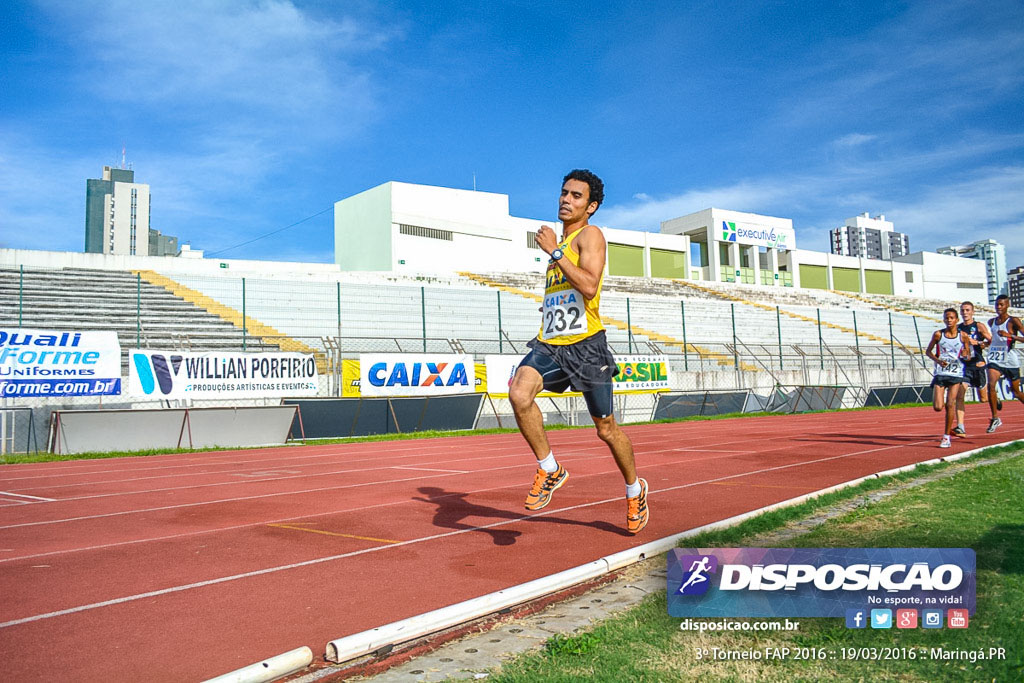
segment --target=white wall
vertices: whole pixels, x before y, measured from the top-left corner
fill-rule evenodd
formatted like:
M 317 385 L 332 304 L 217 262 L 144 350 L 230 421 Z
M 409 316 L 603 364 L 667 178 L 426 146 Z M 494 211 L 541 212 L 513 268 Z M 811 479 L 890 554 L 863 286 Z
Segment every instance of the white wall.
M 200 259 L 165 256 L 139 256 L 9 249 L 0 249 L 0 265 L 15 268 L 19 266 L 38 268 L 73 268 L 127 270 L 152 270 L 163 273 L 239 275 L 250 273 L 270 275 L 274 274 L 339 273 L 337 264 L 263 261 L 232 259 Z M 220 268 L 222 263 L 227 264 L 228 268 Z
M 984 261 L 957 257 L 930 252 L 918 252 L 892 261 L 895 269 L 898 264 L 918 266 L 921 270 L 920 291 L 911 293 L 915 296 L 931 299 L 947 300 L 953 302 L 968 300 L 987 304 L 987 285 L 986 265 Z M 909 289 L 910 284 L 899 282 L 903 278 L 895 277 L 893 283 L 906 285 Z M 964 287 L 971 284 L 975 287 Z

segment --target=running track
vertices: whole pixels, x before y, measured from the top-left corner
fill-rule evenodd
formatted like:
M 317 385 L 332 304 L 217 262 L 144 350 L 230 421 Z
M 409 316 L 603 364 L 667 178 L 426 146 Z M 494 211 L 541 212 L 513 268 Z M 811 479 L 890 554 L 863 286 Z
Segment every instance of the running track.
M 5 680 L 185 681 L 209 678 L 307 644 L 320 659 L 327 641 L 574 567 L 618 551 L 875 472 L 1024 436 L 1024 409 L 1008 403 L 999 433 L 986 436 L 987 409 L 968 406 L 968 439 L 958 439 L 951 450 L 937 449 L 942 418 L 927 408 L 785 416 L 625 427 L 636 448 L 639 469 L 650 485 L 651 524 L 637 538 L 626 535 L 623 483 L 611 457 L 592 429 L 551 432 L 552 446 L 571 477 L 543 512 L 527 516 L 521 505 L 535 468 L 524 442 L 514 434 L 0 466 L 0 670 Z

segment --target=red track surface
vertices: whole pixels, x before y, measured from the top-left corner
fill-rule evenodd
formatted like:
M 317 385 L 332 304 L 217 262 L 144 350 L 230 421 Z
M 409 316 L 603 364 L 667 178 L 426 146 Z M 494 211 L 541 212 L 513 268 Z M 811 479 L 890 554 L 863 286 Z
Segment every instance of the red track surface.
M 626 427 L 636 449 L 639 469 L 650 485 L 651 524 L 636 538 L 624 533 L 624 484 L 607 450 L 592 430 L 551 432 L 553 450 L 572 475 L 545 511 L 527 516 L 521 504 L 536 467 L 519 434 L 221 452 L 0 467 L 0 670 L 5 680 L 152 681 L 202 680 L 307 644 L 321 657 L 327 641 L 571 568 L 618 551 L 875 472 L 1024 436 L 1024 412 L 1010 403 L 998 434 L 986 435 L 987 410 L 969 406 L 968 439 L 955 440 L 952 450 L 937 449 L 942 418 L 928 408 L 770 417 Z

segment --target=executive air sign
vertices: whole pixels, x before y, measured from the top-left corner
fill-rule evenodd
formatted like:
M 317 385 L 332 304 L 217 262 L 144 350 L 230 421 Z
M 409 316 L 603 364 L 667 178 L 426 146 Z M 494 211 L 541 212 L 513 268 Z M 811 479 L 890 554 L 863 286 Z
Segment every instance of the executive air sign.
M 769 248 L 786 250 L 795 248 L 795 233 L 791 228 L 747 223 L 736 221 L 722 221 L 721 241 L 760 246 Z
M 848 609 L 930 608 L 975 610 L 976 558 L 973 550 L 964 548 L 714 548 L 710 549 L 674 549 L 668 553 L 667 599 L 669 615 L 676 617 L 844 617 Z
M 121 351 L 116 333 L 111 331 L 96 332 L 0 328 L 0 397 L 67 396 L 91 396 L 116 395 L 121 393 Z

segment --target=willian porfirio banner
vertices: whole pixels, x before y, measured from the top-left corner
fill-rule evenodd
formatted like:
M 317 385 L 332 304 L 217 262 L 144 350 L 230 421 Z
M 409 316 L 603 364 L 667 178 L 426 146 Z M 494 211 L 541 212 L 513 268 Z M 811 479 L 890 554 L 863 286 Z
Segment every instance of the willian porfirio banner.
M 360 354 L 360 395 L 366 397 L 413 396 L 433 396 L 475 393 L 475 368 L 472 356 L 467 354 L 429 354 Z
M 212 352 L 205 353 L 176 351 L 132 350 L 129 354 L 129 394 L 136 397 L 167 399 L 203 399 L 262 398 L 316 396 L 318 392 L 318 377 L 315 359 L 312 354 L 285 352 L 252 353 Z
M 667 580 L 667 607 L 670 615 L 676 617 L 845 617 L 850 611 L 864 614 L 898 609 L 929 610 L 964 610 L 973 616 L 976 596 L 976 559 L 974 550 L 966 548 L 706 548 L 702 549 L 674 549 L 668 553 Z
M 94 396 L 121 394 L 121 351 L 116 333 L 111 331 L 44 330 L 20 328 L 0 328 L 0 397 L 12 398 L 46 396 Z
M 659 355 L 614 355 L 619 371 L 613 381 L 613 393 L 652 393 L 670 390 L 669 364 L 667 357 Z M 487 392 L 493 396 L 504 396 L 508 394 L 508 387 L 524 355 L 487 355 L 485 359 L 487 370 Z M 542 397 L 559 396 L 550 392 L 541 392 Z

